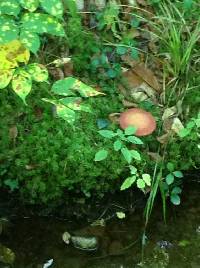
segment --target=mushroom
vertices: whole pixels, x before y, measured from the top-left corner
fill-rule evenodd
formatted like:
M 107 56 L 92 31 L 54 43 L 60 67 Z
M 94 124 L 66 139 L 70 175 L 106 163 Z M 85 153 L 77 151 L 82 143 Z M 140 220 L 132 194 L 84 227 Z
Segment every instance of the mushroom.
M 122 129 L 125 129 L 130 126 L 133 126 L 137 128 L 135 135 L 140 136 L 145 136 L 151 134 L 156 128 L 156 122 L 152 114 L 139 108 L 133 108 L 121 113 L 119 120 L 120 125 Z

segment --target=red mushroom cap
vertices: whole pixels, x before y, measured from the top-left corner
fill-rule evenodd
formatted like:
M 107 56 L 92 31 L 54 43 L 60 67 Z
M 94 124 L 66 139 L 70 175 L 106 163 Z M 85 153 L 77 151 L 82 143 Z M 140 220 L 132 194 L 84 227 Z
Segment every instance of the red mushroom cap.
M 137 128 L 135 135 L 140 136 L 145 136 L 151 134 L 156 128 L 156 122 L 154 118 L 151 113 L 145 111 L 139 108 L 133 108 L 121 113 L 119 120 L 120 125 L 122 129 L 126 129 L 127 127 L 132 126 Z

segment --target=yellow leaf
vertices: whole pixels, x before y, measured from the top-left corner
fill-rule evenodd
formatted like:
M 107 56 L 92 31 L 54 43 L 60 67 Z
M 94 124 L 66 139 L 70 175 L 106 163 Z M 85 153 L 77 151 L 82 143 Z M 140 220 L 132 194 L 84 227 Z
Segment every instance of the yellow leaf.
M 14 74 L 13 76 L 12 83 L 12 87 L 15 92 L 23 101 L 26 105 L 26 99 L 25 101 L 26 96 L 30 93 L 32 86 L 32 82 L 31 75 L 22 69 L 19 68 Z
M 7 87 L 11 80 L 13 75 L 14 70 L 13 69 L 2 71 L 0 69 L 0 89 L 2 89 L 6 87 Z
M 28 49 L 24 47 L 24 45 L 18 40 L 14 40 L 4 45 L 1 45 L 0 48 L 0 70 L 6 70 L 18 67 L 19 65 L 19 63 L 23 63 L 27 64 L 29 60 L 30 56 L 30 53 Z

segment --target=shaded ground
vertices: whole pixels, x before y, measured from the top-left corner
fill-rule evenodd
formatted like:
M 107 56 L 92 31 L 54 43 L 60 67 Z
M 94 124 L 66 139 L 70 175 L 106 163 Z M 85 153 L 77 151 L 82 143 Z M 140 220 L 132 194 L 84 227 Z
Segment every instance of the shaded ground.
M 75 221 L 60 220 L 53 218 L 40 218 L 36 217 L 32 218 L 12 219 L 10 226 L 1 237 L 1 243 L 12 249 L 16 255 L 15 268 L 37 268 L 42 267 L 45 262 L 50 259 L 54 260 L 52 267 L 59 268 L 73 268 L 112 267 L 116 268 L 149 267 L 170 267 L 175 268 L 179 267 L 192 268 L 197 268 L 200 262 L 200 235 L 199 231 L 200 221 L 200 206 L 199 202 L 200 184 L 194 181 L 193 185 L 186 189 L 187 194 L 180 207 L 169 209 L 170 213 L 166 225 L 162 222 L 161 207 L 155 208 L 147 234 L 148 238 L 146 247 L 144 249 L 144 263 L 141 264 L 141 241 L 143 225 L 142 209 L 138 209 L 131 215 L 126 217 L 125 220 L 113 219 L 107 222 L 105 226 L 89 226 L 80 229 L 80 226 L 88 225 L 87 223 Z M 86 252 L 73 248 L 73 246 L 64 244 L 62 240 L 62 234 L 66 231 L 80 235 L 95 235 L 99 237 L 100 241 L 100 246 L 98 252 Z

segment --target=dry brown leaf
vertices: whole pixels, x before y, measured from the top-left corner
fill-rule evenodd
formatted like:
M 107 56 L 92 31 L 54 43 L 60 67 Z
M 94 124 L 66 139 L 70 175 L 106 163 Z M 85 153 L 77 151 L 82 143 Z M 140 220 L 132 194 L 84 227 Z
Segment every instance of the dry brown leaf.
M 137 104 L 126 100 L 122 100 L 122 102 L 125 108 L 126 107 L 130 108 L 133 107 L 138 107 L 138 105 Z
M 123 85 L 119 86 L 119 88 L 121 92 L 128 101 L 134 100 L 133 101 L 138 103 L 145 100 L 150 99 L 153 103 L 158 104 L 156 91 L 147 84 L 141 77 L 136 74 L 131 70 L 127 70 L 129 71 L 123 73 L 123 79 L 122 81 Z
M 27 165 L 25 166 L 26 170 L 32 170 L 36 168 L 37 166 L 38 165 L 31 164 L 29 165 Z
M 121 58 L 125 63 L 131 67 L 133 67 L 137 65 L 138 63 L 139 65 L 139 60 L 135 60 L 133 59 L 128 55 L 122 55 Z
M 64 69 L 64 75 L 65 77 L 72 76 L 73 76 L 73 70 L 74 72 L 73 68 L 73 64 L 71 60 L 70 62 L 64 64 L 63 71 Z
M 55 81 L 56 80 L 64 79 L 64 73 L 61 68 L 51 67 L 49 67 L 48 70 L 50 74 L 51 74 Z
M 182 123 L 178 117 L 175 117 L 173 120 L 172 126 L 171 127 L 172 131 L 174 131 L 177 135 L 181 130 L 181 129 L 185 128 L 184 127 Z
M 167 119 L 172 117 L 177 113 L 177 109 L 176 106 L 174 106 L 172 107 L 166 108 L 164 111 L 163 116 L 162 114 L 162 119 L 163 121 L 167 120 Z
M 112 121 L 114 123 L 119 123 L 119 119 L 120 113 L 111 113 L 113 114 L 109 114 L 109 118 L 111 122 Z
M 169 118 L 163 121 L 163 129 L 166 133 L 167 132 L 171 131 L 171 129 L 173 122 L 173 118 Z
M 10 128 L 9 131 L 9 135 L 12 140 L 15 140 L 17 138 L 18 134 L 18 130 L 16 126 L 14 126 Z
M 141 78 L 149 85 L 157 91 L 160 92 L 160 86 L 157 79 L 154 74 L 150 69 L 146 68 L 144 63 L 140 63 L 140 64 L 135 65 L 133 69 L 131 70 L 135 73 Z
M 152 159 L 153 160 L 160 162 L 162 159 L 162 157 L 157 153 L 151 152 L 147 152 L 147 153 Z
M 145 7 L 149 5 L 147 2 L 148 1 L 142 0 L 137 0 L 137 3 L 142 6 Z
M 169 132 L 168 133 L 161 135 L 163 136 L 157 137 L 157 140 L 162 144 L 166 144 L 168 142 L 169 138 L 171 135 Z
M 123 72 L 123 76 L 126 80 L 129 87 L 133 88 L 137 87 L 141 85 L 143 81 L 143 79 L 135 73 L 132 72 L 132 70 L 130 70 L 128 71 L 124 73 Z

